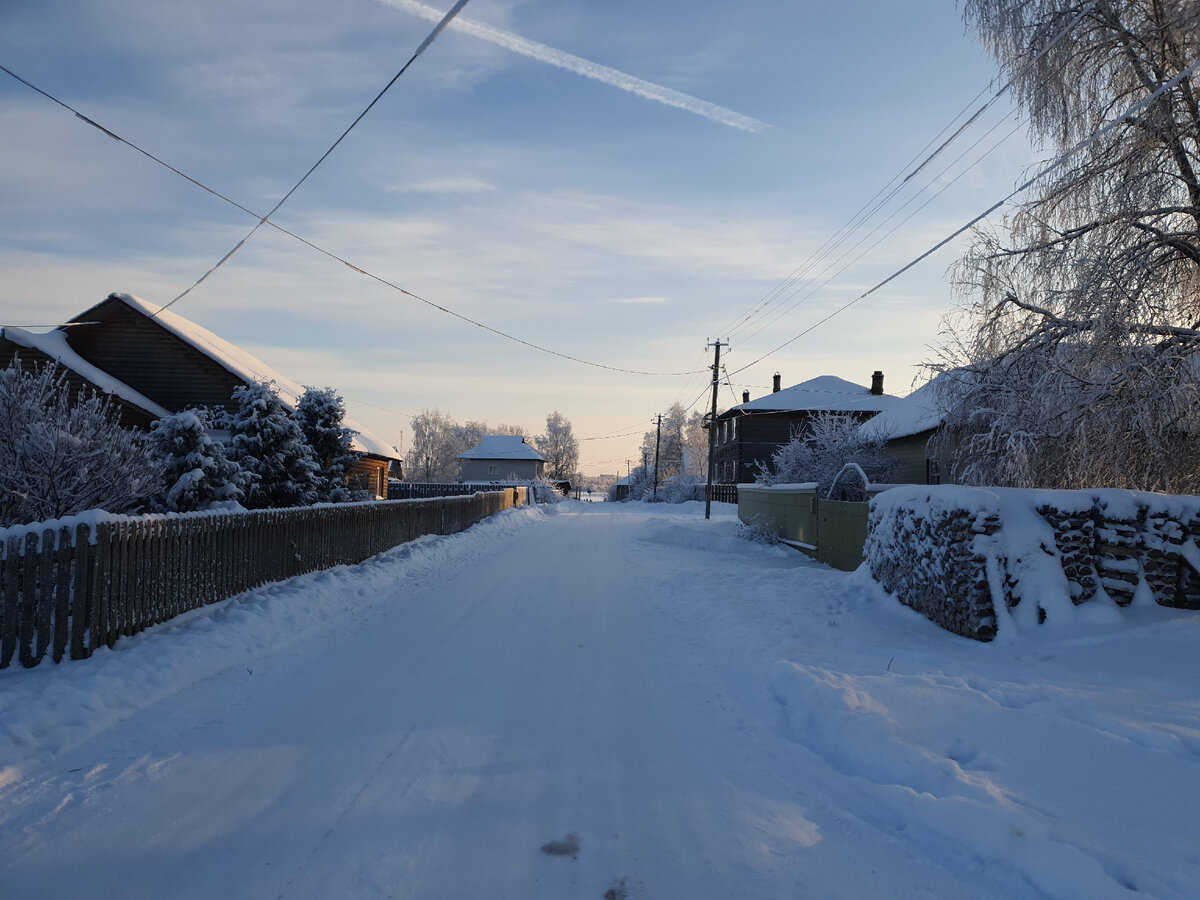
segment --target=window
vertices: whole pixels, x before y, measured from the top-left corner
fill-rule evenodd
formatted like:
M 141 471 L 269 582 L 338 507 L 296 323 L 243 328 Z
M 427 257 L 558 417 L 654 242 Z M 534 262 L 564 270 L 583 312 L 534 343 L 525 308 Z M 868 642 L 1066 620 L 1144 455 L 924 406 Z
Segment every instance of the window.
M 490 464 L 488 467 L 488 474 L 492 475 L 496 474 L 498 470 L 498 466 L 495 464 Z
M 941 484 L 939 461 L 935 458 L 926 458 L 926 483 L 932 485 Z

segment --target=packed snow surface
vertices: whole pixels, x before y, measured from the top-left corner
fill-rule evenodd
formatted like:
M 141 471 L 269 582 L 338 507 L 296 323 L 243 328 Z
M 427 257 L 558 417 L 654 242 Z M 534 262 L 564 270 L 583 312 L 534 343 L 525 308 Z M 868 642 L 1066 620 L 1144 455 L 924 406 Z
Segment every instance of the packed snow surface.
M 454 537 L 425 537 L 360 565 L 293 579 L 181 617 L 83 661 L 0 672 L 0 893 L 7 897 L 562 898 L 1195 898 L 1200 884 L 1200 675 L 1195 664 L 1200 614 L 1135 606 L 1106 619 L 987 645 L 952 636 L 883 594 L 865 574 L 833 572 L 792 550 L 740 539 L 732 508 L 717 503 L 712 522 L 698 505 L 566 504 L 510 510 Z

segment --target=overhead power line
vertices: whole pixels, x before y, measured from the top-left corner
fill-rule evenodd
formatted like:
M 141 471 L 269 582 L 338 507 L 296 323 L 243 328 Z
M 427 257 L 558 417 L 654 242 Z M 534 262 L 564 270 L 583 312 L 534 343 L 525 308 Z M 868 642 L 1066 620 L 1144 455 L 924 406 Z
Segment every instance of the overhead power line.
M 1146 97 L 1070 148 L 1042 167 L 1032 176 L 1004 197 L 881 281 L 778 346 L 730 374 L 736 374 L 753 366 L 798 340 L 880 289 L 924 260 L 1058 168 L 1065 164 L 1070 158 L 1118 126 L 1129 123 L 1133 116 L 1199 68 L 1200 60 L 1191 64 Z
M 676 377 L 702 374 L 705 370 L 701 369 L 670 372 L 635 370 L 588 360 L 531 342 L 467 316 L 412 292 L 281 226 L 186 173 L 136 144 L 122 137 L 1 64 L 0 70 L 32 90 L 71 113 L 77 118 L 220 200 L 257 219 L 279 232 L 340 263 L 353 271 L 447 315 L 486 331 L 534 350 L 582 365 L 625 374 L 654 377 Z
M 322 155 L 310 168 L 257 224 L 231 249 L 194 283 L 161 308 L 159 312 L 172 306 L 204 281 L 234 255 L 270 218 L 314 172 L 426 49 L 435 40 L 469 0 L 457 0 L 454 6 L 449 10 L 403 66 Z
M 954 126 L 990 89 L 996 79 L 981 91 L 886 184 L 816 250 L 811 257 L 741 316 L 721 329 L 721 333 L 737 336 L 754 318 L 763 314 L 786 294 L 790 299 L 796 292 L 788 293 L 791 287 L 807 275 L 823 256 L 836 250 L 862 228 L 878 212 L 895 198 L 903 188 L 945 151 L 1009 90 L 1016 81 L 1070 32 L 1096 5 L 1097 0 L 1091 0 L 1017 72 L 1010 78 L 960 125 Z M 854 243 L 842 256 L 852 251 L 871 235 Z M 938 143 L 954 127 L 953 132 Z

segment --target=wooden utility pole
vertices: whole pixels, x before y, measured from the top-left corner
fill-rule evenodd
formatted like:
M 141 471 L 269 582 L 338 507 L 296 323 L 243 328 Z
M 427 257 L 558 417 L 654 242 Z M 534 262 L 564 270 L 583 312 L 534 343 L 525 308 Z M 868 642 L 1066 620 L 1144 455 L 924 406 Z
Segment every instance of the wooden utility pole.
M 713 375 L 712 380 L 711 410 L 709 421 L 709 444 L 705 512 L 706 519 L 710 519 L 711 511 L 711 501 L 715 461 L 716 417 L 719 377 L 720 353 L 722 346 L 729 346 L 728 343 L 723 344 L 720 340 L 705 345 L 714 347 L 714 362 L 712 366 Z
M 657 429 L 656 434 L 656 442 L 654 468 L 654 477 L 652 497 L 652 501 L 656 501 L 657 497 L 657 492 L 659 468 L 659 455 L 661 432 L 661 426 L 662 414 L 658 414 L 656 418 Z

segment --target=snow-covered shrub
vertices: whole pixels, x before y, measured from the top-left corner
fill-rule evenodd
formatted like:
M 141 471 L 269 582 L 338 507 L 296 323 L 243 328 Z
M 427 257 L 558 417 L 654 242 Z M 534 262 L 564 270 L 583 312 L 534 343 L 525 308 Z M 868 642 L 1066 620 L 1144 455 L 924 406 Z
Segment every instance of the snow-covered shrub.
M 760 521 L 755 521 L 747 523 L 739 523 L 736 530 L 737 538 L 754 543 L 768 545 L 777 545 L 781 542 L 779 536 L 771 530 L 768 524 Z
M 670 503 L 682 503 L 690 501 L 703 501 L 705 497 L 706 478 L 682 473 L 667 480 L 659 485 L 657 495 L 659 501 Z
M 859 421 L 852 416 L 836 413 L 822 413 L 811 417 L 790 442 L 773 453 L 771 466 L 760 464 L 757 481 L 764 484 L 779 484 L 817 482 L 820 495 L 827 495 L 834 479 L 847 463 L 856 463 L 871 482 L 886 482 L 894 468 L 894 460 L 884 453 L 882 440 L 863 433 Z
M 331 388 L 319 389 L 308 387 L 300 398 L 294 414 L 319 466 L 319 499 L 328 502 L 343 502 L 354 499 L 362 499 L 363 491 L 353 491 L 348 487 L 347 478 L 360 454 L 353 450 L 351 444 L 354 431 L 343 424 L 345 410 L 342 397 Z
M 319 466 L 299 424 L 283 405 L 271 384 L 256 382 L 233 391 L 234 408 L 229 425 L 231 435 L 229 457 L 250 475 L 251 480 L 246 489 L 243 505 L 251 509 L 303 506 L 316 502 L 320 493 Z
M 156 420 L 149 436 L 153 454 L 160 467 L 160 490 L 151 504 L 158 510 L 184 512 L 210 508 L 215 503 L 240 501 L 250 477 L 235 463 L 227 458 L 224 447 L 211 437 L 212 422 L 209 410 L 197 407 Z
M 0 527 L 57 518 L 100 507 L 112 513 L 138 512 L 145 505 L 156 486 L 159 477 L 144 434 L 120 427 L 113 401 L 86 390 L 74 394 L 56 366 L 47 365 L 26 373 L 15 358 L 10 368 L 0 371 Z

